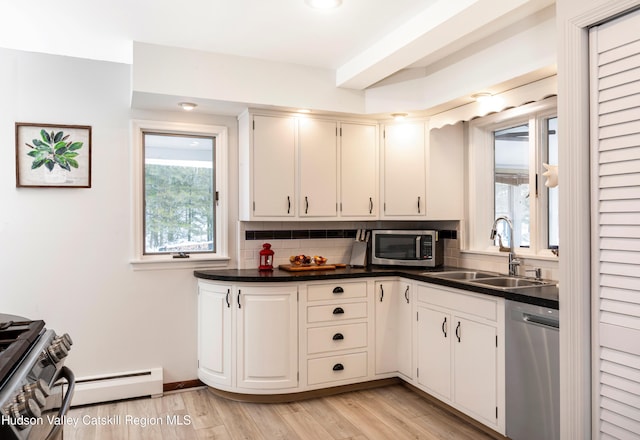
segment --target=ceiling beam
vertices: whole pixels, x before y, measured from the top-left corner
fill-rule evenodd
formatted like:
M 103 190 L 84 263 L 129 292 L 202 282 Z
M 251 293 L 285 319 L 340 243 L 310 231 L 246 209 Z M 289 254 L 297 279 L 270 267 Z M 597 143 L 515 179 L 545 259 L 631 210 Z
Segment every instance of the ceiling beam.
M 454 48 L 459 46 L 456 42 L 464 39 L 467 44 L 476 39 L 486 36 L 487 31 L 494 32 L 499 29 L 487 29 L 488 25 L 499 23 L 499 27 L 503 27 L 553 3 L 553 0 L 459 0 L 454 2 L 449 0 L 440 0 L 388 35 L 340 67 L 336 71 L 336 87 L 362 90 L 423 59 L 436 55 L 440 57 L 448 55 L 447 47 Z M 502 19 L 508 15 L 510 20 Z

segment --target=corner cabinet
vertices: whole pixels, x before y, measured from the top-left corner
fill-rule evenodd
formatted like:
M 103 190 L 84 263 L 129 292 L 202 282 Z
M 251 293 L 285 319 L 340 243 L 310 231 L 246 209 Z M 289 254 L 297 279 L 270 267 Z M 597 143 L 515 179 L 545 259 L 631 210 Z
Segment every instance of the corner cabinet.
M 208 385 L 227 391 L 248 392 L 258 394 L 277 390 L 283 392 L 298 386 L 298 353 L 297 334 L 298 330 L 297 285 L 289 283 L 262 285 L 252 284 L 221 284 L 200 280 L 198 284 L 198 378 Z
M 439 129 L 430 130 L 427 121 L 408 121 L 384 126 L 383 133 L 382 169 L 382 193 L 383 205 L 380 218 L 398 220 L 409 219 L 440 220 L 458 220 L 463 218 L 464 195 L 464 124 L 461 123 Z
M 417 364 L 416 369 L 417 386 L 457 409 L 501 433 L 505 433 L 504 350 L 504 303 L 502 299 L 449 288 L 436 287 L 426 284 L 417 284 L 416 331 Z
M 374 123 L 358 121 L 340 121 L 335 119 L 282 113 L 271 113 L 248 111 L 239 116 L 239 198 L 240 220 L 280 221 L 289 219 L 304 220 L 374 219 L 378 217 L 378 126 Z

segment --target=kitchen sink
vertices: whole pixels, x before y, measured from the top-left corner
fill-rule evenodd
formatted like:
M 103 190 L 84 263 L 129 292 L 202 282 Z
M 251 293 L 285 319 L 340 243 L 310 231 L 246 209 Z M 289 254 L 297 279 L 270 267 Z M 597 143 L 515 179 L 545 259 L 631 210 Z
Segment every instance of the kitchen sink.
M 509 289 L 525 287 L 534 287 L 548 285 L 552 283 L 544 281 L 514 277 L 495 277 L 493 278 L 470 280 L 471 283 L 488 286 L 489 287 L 501 289 Z
M 449 271 L 447 272 L 426 272 L 422 274 L 425 275 L 444 279 L 459 280 L 474 280 L 478 279 L 494 277 L 499 276 L 491 273 L 480 272 L 474 271 Z

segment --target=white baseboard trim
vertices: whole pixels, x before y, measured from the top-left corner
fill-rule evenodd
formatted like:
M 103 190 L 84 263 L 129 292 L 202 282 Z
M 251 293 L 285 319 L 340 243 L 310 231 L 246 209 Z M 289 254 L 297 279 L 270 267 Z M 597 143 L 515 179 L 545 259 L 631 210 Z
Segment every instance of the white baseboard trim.
M 76 385 L 74 395 L 72 401 L 72 406 L 77 406 L 145 396 L 158 397 L 162 396 L 163 392 L 163 373 L 162 368 L 152 368 L 147 370 L 132 371 L 80 378 L 76 378 Z

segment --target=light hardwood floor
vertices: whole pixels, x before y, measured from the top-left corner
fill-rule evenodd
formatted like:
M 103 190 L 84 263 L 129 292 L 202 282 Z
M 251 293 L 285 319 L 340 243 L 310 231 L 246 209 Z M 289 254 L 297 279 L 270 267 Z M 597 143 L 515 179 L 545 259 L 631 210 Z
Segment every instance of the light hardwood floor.
M 493 438 L 454 415 L 436 406 L 402 385 L 393 385 L 384 387 L 289 403 L 270 404 L 240 403 L 216 396 L 204 388 L 167 394 L 160 398 L 131 400 L 99 405 L 75 408 L 69 412 L 67 422 L 78 421 L 77 426 L 65 426 L 64 440 L 106 440 L 151 439 L 156 440 L 191 439 L 239 439 L 258 440 L 291 439 L 314 440 L 350 439 L 357 440 L 373 439 L 388 440 L 415 439 L 438 440 L 449 439 L 472 440 L 488 440 Z

